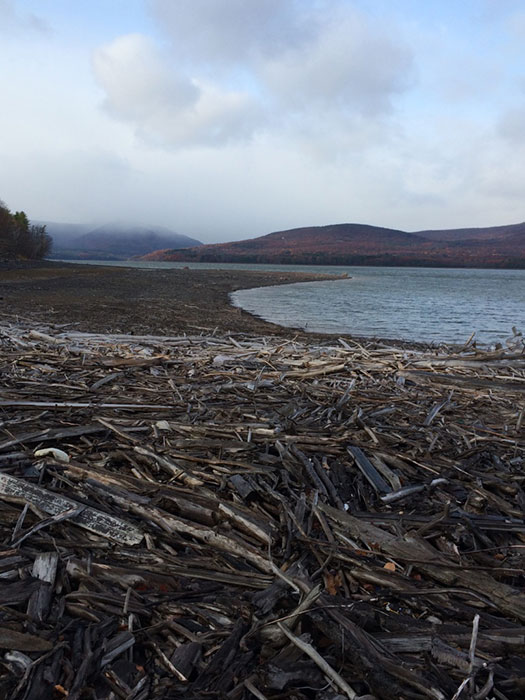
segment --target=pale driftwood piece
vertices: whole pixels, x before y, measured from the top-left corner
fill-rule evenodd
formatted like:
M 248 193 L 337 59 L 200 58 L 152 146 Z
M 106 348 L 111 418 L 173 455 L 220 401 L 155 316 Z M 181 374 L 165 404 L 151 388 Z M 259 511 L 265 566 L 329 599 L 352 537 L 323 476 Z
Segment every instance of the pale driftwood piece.
M 131 343 L 135 344 L 140 343 L 146 343 L 168 345 L 179 345 L 184 346 L 189 345 L 192 339 L 201 340 L 200 336 L 170 336 L 117 334 L 112 333 L 104 334 L 100 334 L 76 331 L 67 331 L 57 335 L 58 339 L 63 339 L 67 341 L 71 339 L 78 340 L 86 340 L 90 342 L 110 344 L 122 343 L 126 344 Z
M 457 386 L 464 390 L 475 390 L 502 391 L 514 393 L 525 393 L 525 385 L 515 381 L 499 381 L 491 379 L 487 379 L 467 377 L 460 375 L 443 374 L 432 372 L 427 372 L 420 370 L 406 370 L 399 373 L 400 376 L 415 382 L 430 383 Z
M 89 507 L 85 507 L 77 502 L 6 474 L 0 474 L 0 495 L 6 499 L 31 504 L 46 513 L 56 516 L 72 509 L 83 509 L 71 522 L 85 529 L 113 540 L 121 544 L 134 545 L 142 542 L 143 534 L 139 529 L 125 521 Z
M 44 583 L 32 594 L 29 601 L 27 613 L 30 618 L 41 623 L 46 618 L 51 601 L 53 587 L 55 582 L 59 556 L 56 552 L 45 552 L 37 555 L 33 566 L 32 573 L 33 577 L 38 579 Z
M 413 486 L 409 486 L 402 488 L 396 491 L 393 491 L 380 497 L 381 501 L 386 504 L 396 503 L 407 498 L 412 496 L 425 490 L 425 485 L 415 485 Z
M 383 460 L 379 454 L 372 454 L 370 460 L 371 462 L 384 479 L 389 483 L 391 489 L 395 491 L 401 489 L 402 487 L 401 481 L 399 475 L 394 472 Z
M 283 377 L 290 378 L 298 378 L 303 379 L 312 378 L 342 371 L 345 367 L 345 364 L 327 364 L 318 369 L 300 371 L 300 370 L 287 372 Z
M 46 334 L 39 331 L 33 330 L 29 334 L 29 338 L 37 340 L 53 345 L 62 345 L 65 341 L 55 336 L 51 336 Z
M 69 464 L 64 472 L 67 476 L 78 482 L 87 481 L 92 488 L 98 488 L 101 493 L 110 495 L 114 494 L 119 497 L 148 504 L 151 499 L 141 495 L 144 483 L 136 478 L 94 469 L 89 469 Z M 211 525 L 215 524 L 214 514 L 219 506 L 219 502 L 212 497 L 205 499 L 204 503 L 192 501 L 191 496 L 184 490 L 179 487 L 169 484 L 155 485 L 150 482 L 149 487 L 155 492 L 162 491 L 164 497 L 176 506 L 180 515 L 204 525 Z M 249 532 L 249 527 L 262 529 L 263 525 L 248 516 L 251 525 L 244 525 L 245 531 Z M 268 534 L 264 535 L 264 528 L 258 538 L 267 541 Z M 241 516 L 236 519 L 241 521 Z
M 189 535 L 220 550 L 245 559 L 267 574 L 272 573 L 273 568 L 269 561 L 260 554 L 252 547 L 225 536 L 210 529 L 172 516 L 150 506 L 141 506 L 137 504 L 130 504 L 130 510 L 151 520 L 164 529 L 174 532 Z
M 218 512 L 223 514 L 229 520 L 236 524 L 242 530 L 268 546 L 271 546 L 273 533 L 271 528 L 266 528 L 261 521 L 258 522 L 253 516 L 244 512 L 238 508 L 229 504 L 222 502 L 218 502 Z
M 120 437 L 121 437 L 130 442 L 135 443 L 139 442 L 139 439 L 130 434 L 126 431 L 116 426 L 103 418 L 97 418 L 97 422 L 104 426 L 109 430 L 110 430 Z

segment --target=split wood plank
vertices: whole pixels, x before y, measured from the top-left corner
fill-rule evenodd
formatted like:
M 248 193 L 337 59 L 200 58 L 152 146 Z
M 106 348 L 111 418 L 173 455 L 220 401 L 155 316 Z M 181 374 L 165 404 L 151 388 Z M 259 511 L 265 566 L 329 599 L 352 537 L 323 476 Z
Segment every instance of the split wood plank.
M 55 516 L 72 509 L 83 509 L 70 521 L 85 529 L 124 545 L 137 545 L 143 540 L 143 533 L 136 527 L 128 522 L 88 506 L 88 508 L 75 501 L 47 490 L 21 479 L 5 474 L 0 474 L 0 495 L 9 501 L 22 502 L 35 506 L 40 510 L 51 515 Z

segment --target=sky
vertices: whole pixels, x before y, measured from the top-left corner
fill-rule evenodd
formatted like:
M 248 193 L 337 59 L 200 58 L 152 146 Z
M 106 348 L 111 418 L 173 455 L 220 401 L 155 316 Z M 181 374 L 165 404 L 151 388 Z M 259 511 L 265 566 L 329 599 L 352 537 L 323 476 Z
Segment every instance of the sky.
M 365 223 L 410 231 L 509 224 L 525 221 L 525 1 L 517 0 L 75 0 L 0 0 L 0 197 L 12 211 L 23 209 L 31 219 L 73 223 L 129 222 L 163 226 L 206 242 L 236 240 L 294 227 L 348 222 Z

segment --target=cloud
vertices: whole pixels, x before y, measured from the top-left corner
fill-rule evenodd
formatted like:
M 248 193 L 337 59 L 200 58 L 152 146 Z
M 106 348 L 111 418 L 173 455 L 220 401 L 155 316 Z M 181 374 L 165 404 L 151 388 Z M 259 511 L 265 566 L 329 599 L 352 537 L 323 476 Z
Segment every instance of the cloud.
M 501 116 L 499 123 L 499 133 L 506 141 L 515 146 L 525 146 L 525 104 L 524 106 L 516 107 L 509 109 Z
M 124 219 L 163 224 L 205 241 L 243 238 L 293 226 L 354 221 L 411 229 L 495 224 L 523 220 L 525 110 L 522 0 L 469 0 L 465 3 L 417 3 L 412 0 L 225 0 L 95 0 L 88 4 L 32 0 L 0 1 L 0 71 L 4 76 L 0 132 L 9 135 L 0 145 L 0 196 L 14 209 L 25 209 L 35 218 L 67 221 Z M 31 10 L 42 14 L 54 31 L 46 33 L 32 31 Z
M 174 2 L 170 0 L 150 0 L 151 9 L 159 24 L 171 39 L 173 52 L 180 59 L 186 59 L 191 66 L 197 62 L 217 70 L 229 64 L 235 66 L 260 60 L 304 42 L 311 31 L 303 10 L 298 11 L 299 4 L 293 0 L 193 0 L 189 2 Z M 304 2 L 303 7 L 308 9 L 309 3 Z
M 109 111 L 126 119 L 134 119 L 138 121 L 146 121 L 156 113 L 168 111 L 177 111 L 193 106 L 199 98 L 199 90 L 190 80 L 174 71 L 170 71 L 151 40 L 139 33 L 121 37 L 96 51 L 93 60 L 95 75 L 106 92 L 107 97 L 106 106 Z
M 187 76 L 176 69 L 148 37 L 138 34 L 121 37 L 97 50 L 93 58 L 93 67 L 96 79 L 107 94 L 104 106 L 111 115 L 133 125 L 139 135 L 152 145 L 176 147 L 198 144 L 222 144 L 241 137 L 255 126 L 259 119 L 257 109 L 248 96 L 240 92 L 226 91 Z
M 392 96 L 406 90 L 412 83 L 413 76 L 411 56 L 408 50 L 402 47 L 379 29 L 371 26 L 360 17 L 351 13 L 337 12 L 331 21 L 325 21 L 318 29 L 317 35 L 305 46 L 290 49 L 274 59 L 269 60 L 261 72 L 267 88 L 283 104 L 293 110 L 308 112 L 315 108 L 372 116 L 389 112 L 392 107 Z
M 163 0 L 152 0 L 151 5 L 167 43 L 162 48 L 157 39 L 140 34 L 122 36 L 96 50 L 93 60 L 95 77 L 105 93 L 105 107 L 111 115 L 133 126 L 137 134 L 151 145 L 174 148 L 202 146 L 220 146 L 254 138 L 264 130 L 276 133 L 291 120 L 298 120 L 321 132 L 345 118 L 347 130 L 356 117 L 380 118 L 392 111 L 394 97 L 411 87 L 413 75 L 411 53 L 380 27 L 367 21 L 341 0 L 325 0 L 319 3 L 298 3 L 293 0 L 259 0 L 256 4 L 241 0 L 195 0 L 191 3 L 174 3 Z
M 127 161 L 106 150 L 92 148 L 88 150 L 69 149 L 65 152 L 33 151 L 30 156 L 31 168 L 29 173 L 27 167 L 28 157 L 22 159 L 18 154 L 4 157 L 2 162 L 10 176 L 2 184 L 2 196 L 9 204 L 12 209 L 24 209 L 33 218 L 53 219 L 71 222 L 91 221 L 101 216 L 106 219 L 115 218 L 114 212 L 136 212 L 145 202 L 140 196 L 141 185 L 140 176 Z M 133 197 L 130 203 L 130 190 L 133 190 Z M 32 181 L 32 186 L 28 187 L 28 180 Z M 52 209 L 52 217 L 46 214 Z

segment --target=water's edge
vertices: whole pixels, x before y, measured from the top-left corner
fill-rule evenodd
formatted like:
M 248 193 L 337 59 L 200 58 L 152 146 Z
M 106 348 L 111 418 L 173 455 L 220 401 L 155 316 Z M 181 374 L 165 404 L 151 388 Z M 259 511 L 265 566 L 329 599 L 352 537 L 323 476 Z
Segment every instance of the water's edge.
M 151 269 L 188 268 L 193 269 L 219 269 L 225 271 L 249 270 L 324 274 L 332 276 L 347 273 L 348 279 L 335 278 L 329 281 L 320 280 L 239 290 L 230 294 L 230 303 L 255 317 L 282 327 L 327 335 L 344 335 L 359 338 L 398 339 L 402 341 L 430 344 L 464 344 L 472 333 L 476 333 L 476 341 L 483 344 L 503 343 L 512 333 L 512 326 L 525 330 L 525 270 L 476 269 L 472 268 L 423 268 L 401 267 L 263 265 L 195 263 L 158 263 L 139 261 L 107 261 L 111 265 Z M 82 264 L 104 264 L 104 261 L 77 261 Z

